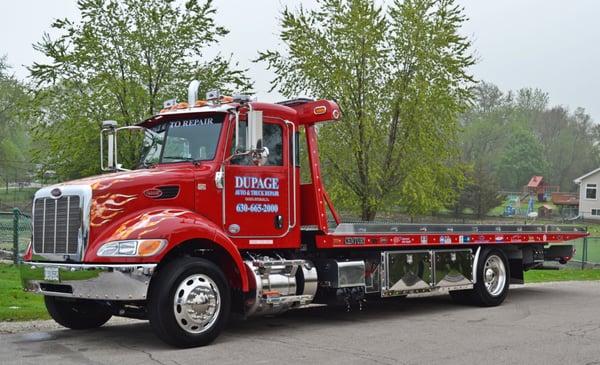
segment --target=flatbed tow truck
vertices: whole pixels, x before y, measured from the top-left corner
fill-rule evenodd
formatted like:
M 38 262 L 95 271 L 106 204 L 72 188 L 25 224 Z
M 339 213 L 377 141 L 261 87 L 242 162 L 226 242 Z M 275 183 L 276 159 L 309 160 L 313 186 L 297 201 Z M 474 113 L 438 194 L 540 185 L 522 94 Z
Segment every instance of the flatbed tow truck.
M 562 243 L 588 236 L 585 228 L 566 225 L 518 224 L 414 224 L 342 223 L 322 182 L 316 128 L 317 123 L 340 122 L 340 109 L 334 101 L 299 99 L 275 103 L 261 103 L 242 96 L 228 99 L 212 91 L 206 101 L 197 100 L 197 81 L 190 84 L 188 102 L 171 105 L 136 126 L 118 128 L 114 122 L 105 122 L 101 138 L 103 168 L 114 172 L 41 188 L 35 195 L 33 206 L 33 236 L 20 269 L 25 290 L 44 295 L 47 309 L 56 322 L 71 329 L 97 328 L 114 316 L 148 319 L 157 337 L 176 347 L 204 346 L 218 337 L 232 311 L 247 317 L 274 314 L 316 303 L 358 308 L 368 299 L 448 292 L 457 301 L 495 307 L 504 301 L 511 283 L 523 283 L 524 271 L 543 267 L 547 261 L 566 263 L 573 255 L 573 246 Z M 132 128 L 144 132 L 141 161 L 136 169 L 124 170 L 118 160 L 117 136 Z M 305 133 L 310 182 L 300 183 L 299 132 Z

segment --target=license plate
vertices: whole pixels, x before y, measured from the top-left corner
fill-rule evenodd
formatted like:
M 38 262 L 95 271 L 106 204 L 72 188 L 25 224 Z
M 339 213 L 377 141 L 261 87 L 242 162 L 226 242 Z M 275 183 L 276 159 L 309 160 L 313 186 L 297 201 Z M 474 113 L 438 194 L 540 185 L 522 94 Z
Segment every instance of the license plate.
M 60 280 L 59 275 L 59 271 L 58 267 L 45 267 L 44 270 L 44 279 L 48 281 L 58 281 Z

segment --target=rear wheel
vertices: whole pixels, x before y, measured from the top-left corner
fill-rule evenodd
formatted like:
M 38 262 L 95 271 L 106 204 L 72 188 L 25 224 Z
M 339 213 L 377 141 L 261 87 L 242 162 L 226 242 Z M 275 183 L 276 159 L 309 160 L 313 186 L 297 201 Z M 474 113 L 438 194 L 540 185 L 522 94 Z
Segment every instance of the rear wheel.
M 211 262 L 203 259 L 191 258 L 184 258 L 173 261 L 161 270 L 153 281 L 148 300 L 148 313 L 151 325 L 159 338 L 173 346 L 185 348 L 206 345 L 213 341 L 220 333 L 227 321 L 230 307 L 230 293 L 225 277 L 219 268 Z
M 459 303 L 470 303 L 481 306 L 487 307 L 498 306 L 504 301 L 508 293 L 510 277 L 508 262 L 502 251 L 495 249 L 484 249 L 481 254 L 481 258 L 478 263 L 476 275 L 476 282 L 473 289 L 464 291 L 456 291 L 450 292 L 453 299 Z
M 106 306 L 91 300 L 72 299 L 49 296 L 44 296 L 45 304 L 48 311 L 52 318 L 59 324 L 65 327 L 76 330 L 96 328 L 101 326 L 107 322 L 113 315 Z

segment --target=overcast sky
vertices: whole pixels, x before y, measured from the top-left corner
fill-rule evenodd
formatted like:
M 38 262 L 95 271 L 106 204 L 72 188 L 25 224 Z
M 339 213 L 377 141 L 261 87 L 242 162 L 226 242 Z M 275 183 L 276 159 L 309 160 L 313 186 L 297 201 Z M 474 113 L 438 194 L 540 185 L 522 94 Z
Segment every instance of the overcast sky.
M 495 84 L 504 92 L 517 90 L 525 87 L 538 88 L 550 95 L 550 106 L 561 105 L 572 111 L 581 106 L 596 122 L 600 122 L 600 77 L 599 66 L 600 28 L 595 25 L 600 11 L 600 1 L 588 0 L 458 0 L 458 4 L 464 6 L 468 21 L 463 28 L 464 35 L 470 36 L 474 46 L 472 50 L 480 62 L 471 71 L 477 79 Z M 235 1 L 215 0 L 214 4 L 217 9 L 218 24 L 232 31 L 219 45 L 220 52 L 225 56 L 232 53 L 241 66 L 250 69 L 250 76 L 255 82 L 255 90 L 260 101 L 279 101 L 279 94 L 268 94 L 269 82 L 273 77 L 265 68 L 265 64 L 254 64 L 248 61 L 257 56 L 257 51 L 278 47 L 278 15 L 283 4 L 312 6 L 316 0 L 269 0 Z M 5 56 L 15 75 L 22 80 L 28 75 L 24 66 L 45 60 L 32 49 L 32 44 L 40 41 L 44 32 L 51 31 L 50 25 L 55 18 L 80 19 L 75 0 L 0 0 L 0 13 L 3 17 L 0 27 L 0 55 Z

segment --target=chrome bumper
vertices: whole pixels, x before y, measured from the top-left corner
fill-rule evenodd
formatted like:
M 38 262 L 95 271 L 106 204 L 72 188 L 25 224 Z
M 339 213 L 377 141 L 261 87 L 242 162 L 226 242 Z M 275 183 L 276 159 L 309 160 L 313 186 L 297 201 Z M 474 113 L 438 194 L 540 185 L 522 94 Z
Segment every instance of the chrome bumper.
M 147 299 L 147 293 L 151 277 L 157 264 L 90 265 L 84 264 L 68 264 L 25 262 L 20 265 L 21 277 L 25 291 L 51 296 L 57 296 L 75 298 L 106 300 L 120 300 L 124 301 L 137 300 L 143 300 Z

